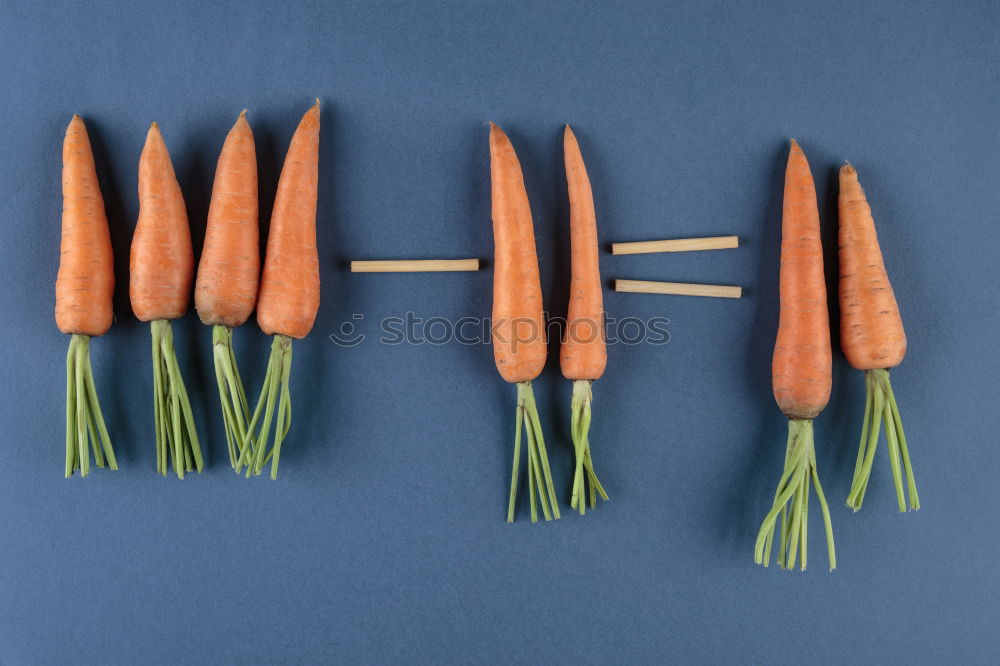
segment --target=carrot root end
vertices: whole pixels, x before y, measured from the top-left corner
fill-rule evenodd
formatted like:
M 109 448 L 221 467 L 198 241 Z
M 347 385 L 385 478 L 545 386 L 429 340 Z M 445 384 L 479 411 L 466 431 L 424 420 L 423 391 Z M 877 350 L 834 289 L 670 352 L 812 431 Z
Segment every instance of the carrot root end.
M 235 470 L 242 455 L 247 438 L 247 429 L 250 419 L 248 403 L 243 383 L 237 365 L 232 342 L 232 327 L 217 324 L 213 329 L 213 353 L 216 376 L 231 466 Z
M 167 477 L 170 462 L 178 478 L 183 479 L 186 472 L 196 471 L 200 473 L 205 467 L 190 402 L 177 360 L 170 321 L 165 319 L 151 321 L 153 373 L 154 379 L 154 420 L 156 436 L 157 472 Z
M 66 451 L 65 477 L 70 478 L 77 469 L 82 477 L 87 477 L 90 469 L 90 452 L 92 447 L 96 466 L 100 468 L 108 467 L 117 471 L 118 466 L 99 403 L 91 365 L 89 348 L 90 336 L 75 333 L 71 338 L 67 359 Z
M 511 483 L 509 499 L 507 521 L 512 523 L 515 517 L 516 499 L 518 484 L 518 473 L 520 462 L 522 423 L 527 441 L 527 463 L 529 500 L 532 522 L 538 522 L 538 505 L 541 506 L 543 516 L 546 521 L 560 518 L 558 503 L 537 409 L 530 380 L 517 383 L 518 393 L 516 413 L 516 425 Z
M 589 431 L 591 420 L 592 380 L 575 380 L 573 386 L 571 421 L 571 435 L 575 452 L 575 471 L 571 497 L 571 507 L 581 515 L 585 514 L 588 495 L 590 507 L 595 509 L 598 495 L 607 502 L 608 495 L 598 479 L 594 470 L 589 441 Z
M 805 571 L 807 564 L 808 512 L 810 484 L 814 488 L 819 502 L 824 523 L 830 570 L 836 569 L 836 561 L 832 525 L 828 505 L 818 478 L 814 445 L 812 420 L 790 418 L 784 470 L 776 491 L 771 509 L 762 522 L 755 545 L 755 562 L 766 567 L 769 565 L 775 531 L 780 518 L 779 544 L 777 562 L 782 569 L 794 569 L 798 557 L 800 568 Z
M 273 342 L 262 390 L 242 443 L 240 456 L 235 465 L 236 472 L 240 474 L 245 466 L 248 479 L 252 475 L 260 475 L 265 465 L 271 463 L 270 478 L 276 480 L 282 444 L 291 427 L 291 401 L 289 383 L 292 355 L 292 338 L 278 334 L 273 336 Z M 275 423 L 272 447 L 267 447 L 272 419 Z
M 850 492 L 846 504 L 855 511 L 861 508 L 870 478 L 873 461 L 881 430 L 884 426 L 889 459 L 899 510 L 904 513 L 909 509 L 918 510 L 920 506 L 904 431 L 887 369 L 865 370 L 866 392 L 866 405 L 858 455 Z M 907 488 L 904 492 L 904 475 Z

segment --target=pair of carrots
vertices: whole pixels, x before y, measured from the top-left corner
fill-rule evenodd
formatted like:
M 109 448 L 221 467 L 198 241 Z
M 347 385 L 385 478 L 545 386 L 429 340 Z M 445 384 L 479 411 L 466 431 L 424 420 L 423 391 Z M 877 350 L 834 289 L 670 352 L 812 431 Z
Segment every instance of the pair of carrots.
M 504 380 L 517 385 L 518 393 L 512 475 L 507 520 L 514 522 L 523 424 L 527 441 L 528 488 L 532 523 L 537 521 L 536 496 L 546 520 L 561 517 L 531 383 L 542 372 L 548 352 L 532 217 L 519 160 L 507 135 L 496 125 L 491 123 L 490 138 L 492 209 L 495 251 L 493 314 L 493 343 L 495 364 Z M 570 206 L 572 279 L 566 331 L 560 353 L 562 375 L 573 381 L 571 432 L 576 461 L 570 505 L 584 515 L 587 501 L 587 484 L 592 509 L 598 494 L 605 500 L 609 499 L 594 471 L 589 442 L 591 416 L 592 382 L 602 376 L 606 363 L 606 346 L 604 337 L 602 288 L 599 270 L 596 219 L 591 186 L 576 137 L 567 124 L 564 134 L 564 156 Z
M 271 462 L 271 478 L 276 479 L 282 444 L 291 426 L 291 396 L 289 386 L 293 340 L 303 338 L 311 331 L 319 308 L 319 263 L 316 239 L 320 110 L 318 99 L 302 118 L 293 134 L 279 179 L 272 213 L 262 276 L 258 277 L 259 269 L 256 154 L 251 128 L 242 113 L 226 139 L 217 168 L 195 295 L 198 314 L 204 324 L 213 326 L 214 362 L 231 464 L 237 473 L 260 474 L 266 462 Z M 251 416 L 232 347 L 232 329 L 244 323 L 256 306 L 259 329 L 274 338 L 260 396 Z M 274 427 L 273 445 L 266 447 L 273 419 Z
M 755 562 L 768 566 L 777 520 L 781 517 L 778 558 L 780 567 L 792 569 L 798 555 L 801 568 L 806 569 L 809 485 L 815 488 L 824 521 L 830 569 L 836 566 L 835 550 L 829 509 L 817 474 L 812 422 L 826 406 L 831 392 L 832 354 L 818 210 L 815 187 L 806 157 L 793 139 L 786 168 L 782 223 L 779 324 L 772 365 L 772 383 L 776 401 L 790 422 L 784 468 L 772 505 L 761 526 L 755 546 Z M 905 333 L 877 239 L 872 214 L 854 168 L 847 163 L 839 172 L 839 298 L 841 313 L 841 347 L 851 366 L 865 371 L 868 394 L 860 449 L 847 505 L 859 509 L 869 480 L 880 421 L 884 421 L 900 511 L 907 510 L 902 489 L 901 466 L 906 472 L 911 509 L 920 508 L 899 413 L 888 378 L 888 370 L 902 362 L 906 349 Z
M 227 137 L 217 167 L 195 294 L 198 313 L 204 323 L 213 326 L 214 357 L 232 467 L 260 473 L 264 463 L 270 459 L 272 479 L 276 476 L 281 444 L 290 426 L 289 378 L 292 340 L 307 335 L 318 311 L 319 282 L 315 227 L 318 168 L 319 108 L 318 100 L 296 128 L 280 177 L 270 228 L 263 274 L 259 279 L 257 176 L 254 140 L 244 111 Z M 158 472 L 167 474 L 169 457 L 178 476 L 203 468 L 204 463 L 191 408 L 174 350 L 171 320 L 183 317 L 188 308 L 194 272 L 194 258 L 186 208 L 159 126 L 151 124 L 139 162 L 139 214 L 130 254 L 130 299 L 137 319 L 151 322 L 154 369 L 154 411 Z M 67 363 L 67 420 L 66 475 L 89 473 L 88 441 L 93 449 L 97 466 L 118 469 L 100 408 L 90 363 L 89 339 L 106 333 L 112 323 L 113 263 L 109 230 L 88 136 L 82 118 L 74 116 L 67 130 L 63 148 L 63 207 L 61 256 L 56 288 L 56 319 L 60 330 L 72 336 Z M 261 330 L 275 337 L 264 386 L 252 419 L 232 349 L 232 328 L 245 322 L 256 305 Z M 266 447 L 276 400 L 279 413 L 271 450 Z

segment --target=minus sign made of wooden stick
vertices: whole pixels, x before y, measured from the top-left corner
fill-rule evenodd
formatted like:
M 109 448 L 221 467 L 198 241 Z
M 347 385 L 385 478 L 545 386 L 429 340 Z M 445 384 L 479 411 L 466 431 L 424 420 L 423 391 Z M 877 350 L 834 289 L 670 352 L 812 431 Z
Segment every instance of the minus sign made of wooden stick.
M 693 238 L 617 243 L 612 244 L 611 249 L 613 255 L 671 252 L 681 252 L 737 248 L 740 242 L 737 235 L 726 236 Z
M 351 261 L 351 272 L 361 273 L 384 272 L 443 272 L 478 271 L 480 267 L 480 259 L 463 259 L 453 260 L 432 259 L 428 260 L 359 260 Z

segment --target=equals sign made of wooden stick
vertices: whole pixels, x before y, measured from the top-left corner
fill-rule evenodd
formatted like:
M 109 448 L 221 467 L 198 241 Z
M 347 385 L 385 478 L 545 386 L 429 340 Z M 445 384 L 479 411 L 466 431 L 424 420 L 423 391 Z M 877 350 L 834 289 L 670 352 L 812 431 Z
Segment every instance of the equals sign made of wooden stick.
M 712 250 L 736 248 L 740 245 L 737 236 L 710 237 L 619 243 L 612 244 L 612 255 Z M 741 298 L 742 288 L 738 286 L 697 284 L 616 279 L 613 284 L 616 292 L 645 293 L 730 298 Z

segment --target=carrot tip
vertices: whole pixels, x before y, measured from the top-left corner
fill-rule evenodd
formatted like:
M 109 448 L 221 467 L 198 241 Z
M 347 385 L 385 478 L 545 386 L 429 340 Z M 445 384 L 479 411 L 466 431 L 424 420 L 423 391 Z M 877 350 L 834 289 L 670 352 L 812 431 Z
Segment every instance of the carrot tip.
M 155 121 L 153 121 L 150 126 L 150 129 L 159 129 L 158 123 Z
M 245 116 L 248 110 L 245 107 L 241 112 L 239 117 L 241 118 L 245 118 Z
M 320 99 L 317 97 L 316 96 L 314 106 L 316 107 L 320 107 Z

